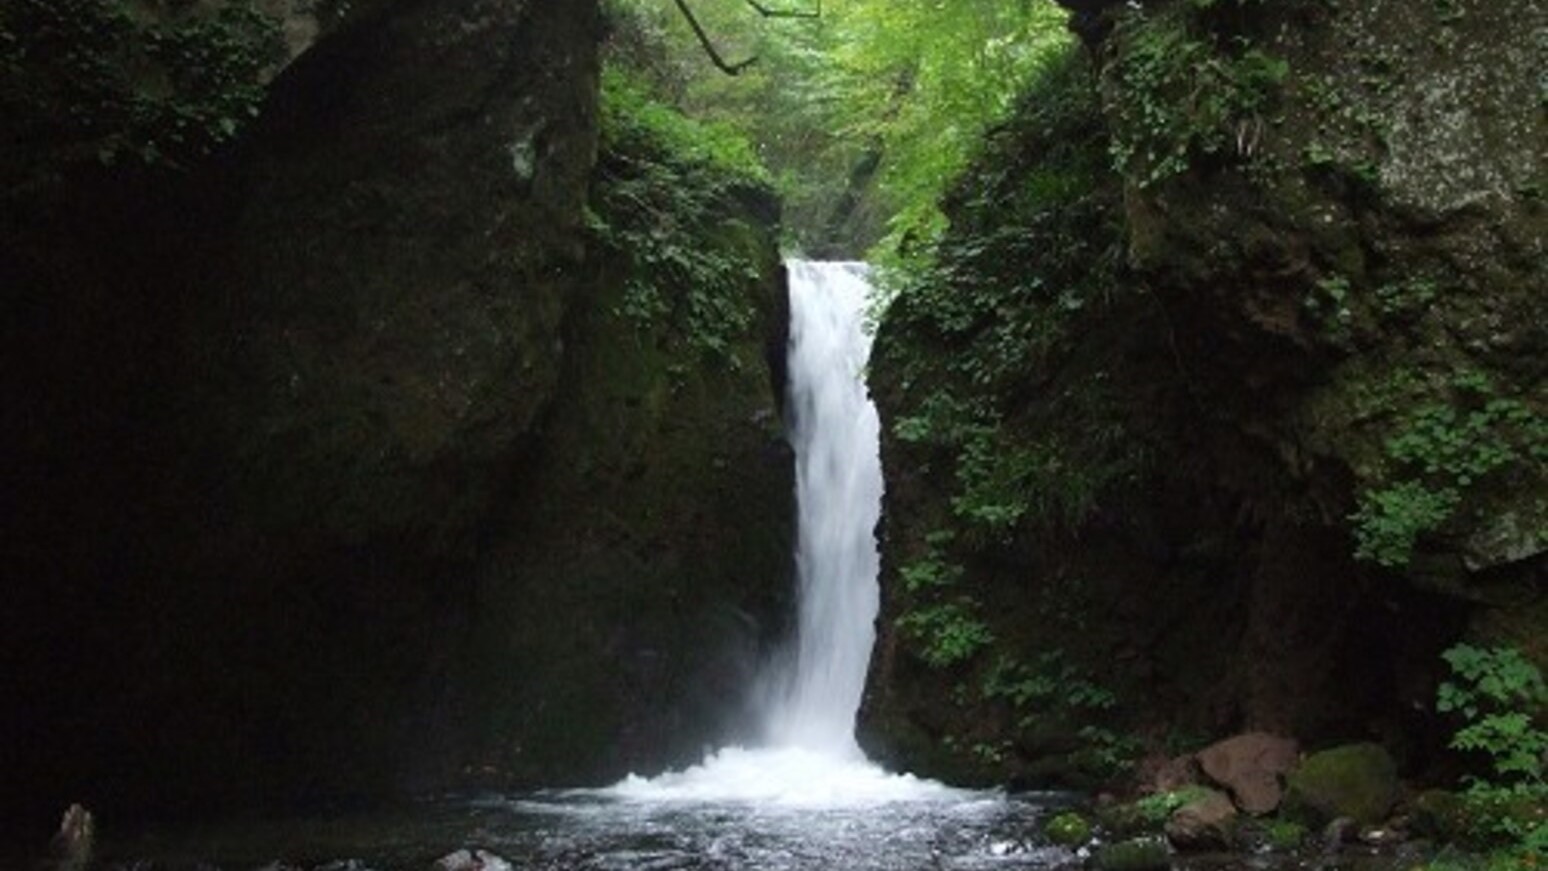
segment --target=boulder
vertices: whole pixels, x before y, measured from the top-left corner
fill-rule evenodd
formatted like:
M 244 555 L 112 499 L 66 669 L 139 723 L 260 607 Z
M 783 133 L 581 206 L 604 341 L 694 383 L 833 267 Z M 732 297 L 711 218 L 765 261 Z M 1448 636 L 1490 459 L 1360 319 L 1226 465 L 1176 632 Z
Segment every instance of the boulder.
M 1235 736 L 1212 745 L 1199 752 L 1196 757 L 1200 768 L 1211 781 L 1227 789 L 1238 807 L 1246 813 L 1260 815 L 1271 813 L 1279 806 L 1282 797 L 1281 778 L 1293 768 L 1298 758 L 1299 748 L 1296 740 L 1261 732 L 1254 732 Z
M 1316 753 L 1306 758 L 1288 777 L 1287 803 L 1298 811 L 1321 821 L 1344 817 L 1366 824 L 1380 822 L 1391 808 L 1397 793 L 1396 765 L 1386 750 L 1373 742 L 1341 746 Z
M 1177 809 L 1167 821 L 1165 831 L 1171 844 L 1181 850 L 1197 850 L 1228 849 L 1234 845 L 1238 813 L 1230 798 L 1224 793 L 1212 790 Z

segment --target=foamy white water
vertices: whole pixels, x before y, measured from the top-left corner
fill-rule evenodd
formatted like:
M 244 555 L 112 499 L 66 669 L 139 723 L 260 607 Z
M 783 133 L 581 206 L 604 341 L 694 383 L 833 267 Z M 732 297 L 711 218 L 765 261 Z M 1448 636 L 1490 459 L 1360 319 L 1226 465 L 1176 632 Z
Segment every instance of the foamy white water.
M 600 793 L 627 801 L 742 802 L 798 807 L 849 807 L 891 802 L 953 799 L 967 793 L 908 775 L 891 774 L 864 758 L 853 731 L 874 641 L 879 561 L 874 531 L 879 517 L 883 485 L 879 454 L 879 420 L 862 378 L 872 342 L 862 325 L 871 284 L 866 264 L 790 261 L 789 268 L 791 315 L 788 367 L 790 438 L 796 457 L 798 520 L 797 566 L 799 603 L 798 635 L 787 656 L 773 665 L 763 701 L 767 747 L 748 749 L 728 746 L 710 755 L 700 765 L 648 779 L 632 776 Z
M 854 807 L 903 801 L 958 798 L 962 792 L 912 775 L 894 775 L 862 758 L 837 758 L 829 753 L 796 747 L 745 748 L 729 747 L 715 752 L 699 765 L 647 779 L 633 776 L 603 791 L 607 796 L 624 800 L 699 803 L 743 802 L 792 808 Z

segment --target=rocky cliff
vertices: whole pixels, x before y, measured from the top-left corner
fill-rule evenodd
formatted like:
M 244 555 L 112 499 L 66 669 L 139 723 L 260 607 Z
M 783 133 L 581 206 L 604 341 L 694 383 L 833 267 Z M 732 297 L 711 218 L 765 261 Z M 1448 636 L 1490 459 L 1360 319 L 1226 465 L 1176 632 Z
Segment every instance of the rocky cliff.
M 1544 13 L 1533 3 L 1220 3 L 1082 6 L 1087 48 L 1044 77 L 951 196 L 952 226 L 928 271 L 904 288 L 881 325 L 872 380 L 888 428 L 883 631 L 862 720 L 871 746 L 914 768 L 966 777 L 1103 778 L 1119 759 L 1253 726 L 1315 742 L 1375 736 L 1398 748 L 1410 770 L 1435 762 L 1437 653 L 1466 634 L 1523 647 L 1542 662 L 1544 558 L 1543 112 L 1530 75 Z
M 777 418 L 779 388 L 765 349 L 783 346 L 782 283 L 773 241 L 778 211 L 755 185 L 717 186 L 704 193 L 718 220 L 700 244 L 740 269 L 722 292 L 741 312 L 714 353 L 622 313 L 632 268 L 586 219 L 608 216 L 597 189 L 617 161 L 667 161 L 633 143 L 609 144 L 598 162 L 598 12 L 593 2 L 367 3 L 311 43 L 270 85 L 249 129 L 171 164 L 10 156 L 6 177 L 29 179 L 7 195 L 2 273 L 8 290 L 3 439 L 15 473 L 6 489 L 4 566 L 13 598 L 0 629 L 7 708 L 0 721 L 8 804 L 41 820 L 74 799 L 113 814 L 343 798 L 373 799 L 470 783 L 597 780 L 679 757 L 725 724 L 725 683 L 699 678 L 755 648 L 778 621 L 788 558 L 791 476 Z M 7 66 L 6 97 L 36 97 L 24 66 Z M 37 126 L 22 146 L 48 148 L 59 131 Z

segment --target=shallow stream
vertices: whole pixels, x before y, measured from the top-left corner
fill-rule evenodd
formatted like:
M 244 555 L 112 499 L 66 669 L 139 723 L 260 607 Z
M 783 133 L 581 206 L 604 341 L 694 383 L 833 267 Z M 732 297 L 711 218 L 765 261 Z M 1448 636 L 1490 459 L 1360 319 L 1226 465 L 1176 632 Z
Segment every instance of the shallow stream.
M 624 797 L 609 791 L 547 791 L 520 796 L 441 801 L 395 812 L 290 821 L 251 822 L 177 835 L 159 835 L 103 845 L 108 867 L 171 869 L 328 869 L 332 871 L 430 871 L 441 858 L 462 849 L 489 851 L 519 869 L 594 869 L 599 870 L 734 869 L 866 871 L 872 869 L 979 869 L 1056 868 L 1078 862 L 1070 851 L 1038 844 L 1041 819 L 1064 802 L 1056 795 L 1005 796 L 994 793 L 959 793 L 843 805 L 759 800 L 643 799 Z

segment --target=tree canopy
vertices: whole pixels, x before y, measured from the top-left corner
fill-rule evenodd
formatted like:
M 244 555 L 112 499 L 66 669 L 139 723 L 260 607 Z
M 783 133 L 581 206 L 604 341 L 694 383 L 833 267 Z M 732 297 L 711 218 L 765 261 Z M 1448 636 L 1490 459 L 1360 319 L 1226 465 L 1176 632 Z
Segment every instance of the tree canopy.
M 1025 82 L 1071 39 L 1065 28 L 1067 12 L 1050 0 L 810 0 L 777 4 L 732 0 L 611 0 L 610 63 L 647 83 L 659 98 L 692 116 L 729 125 L 748 138 L 785 198 L 789 246 L 798 250 L 838 250 L 857 255 L 879 242 L 885 252 L 903 240 L 928 241 L 945 224 L 936 203 L 948 181 L 966 165 L 986 129 L 1004 118 Z

